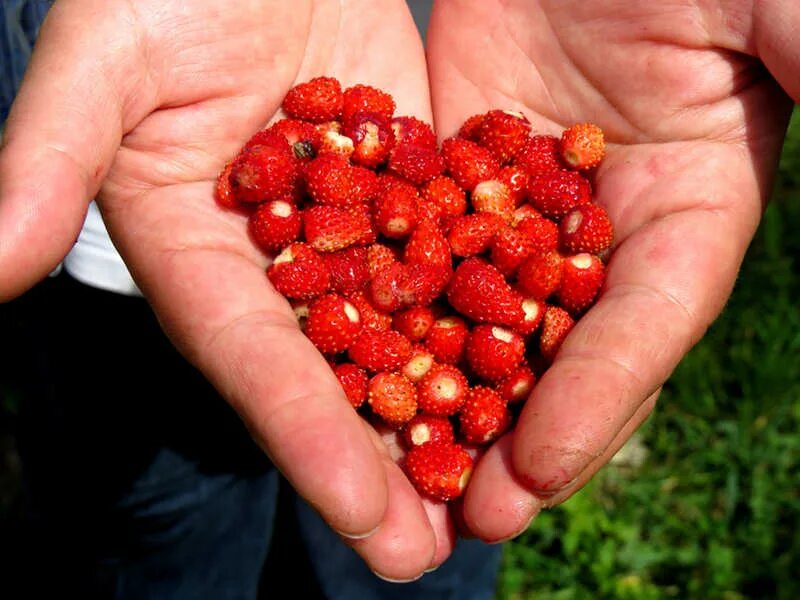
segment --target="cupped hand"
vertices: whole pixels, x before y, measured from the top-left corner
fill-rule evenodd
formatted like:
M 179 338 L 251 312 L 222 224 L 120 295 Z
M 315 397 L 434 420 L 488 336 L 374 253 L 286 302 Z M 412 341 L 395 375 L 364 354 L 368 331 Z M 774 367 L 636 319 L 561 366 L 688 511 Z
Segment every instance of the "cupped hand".
M 424 54 L 414 22 L 402 0 L 302 1 L 184 2 L 176 0 L 60 0 L 54 6 L 43 27 L 28 72 L 8 122 L 0 164 L 0 298 L 13 298 L 47 274 L 64 256 L 76 238 L 90 199 L 96 196 L 113 241 L 172 341 L 239 412 L 253 435 L 292 484 L 380 575 L 393 579 L 411 579 L 442 560 L 452 546 L 452 534 L 441 508 L 422 501 L 392 459 L 380 437 L 355 414 L 322 356 L 301 333 L 289 304 L 272 289 L 265 275 L 266 259 L 247 236 L 246 218 L 216 206 L 213 193 L 217 173 L 253 133 L 273 119 L 288 88 L 319 75 L 335 75 L 345 86 L 364 82 L 393 93 L 399 113 L 432 120 Z
M 561 1 L 512 0 L 481 2 L 437 0 L 428 33 L 428 60 L 436 127 L 441 137 L 451 136 L 468 116 L 498 107 L 521 111 L 530 119 L 536 132 L 559 135 L 564 126 L 590 120 L 604 128 L 610 148 L 596 175 L 596 201 L 608 210 L 616 228 L 616 243 L 601 296 L 566 339 L 556 359 L 535 388 L 514 431 L 497 441 L 478 464 L 463 503 L 464 522 L 477 536 L 492 542 L 519 534 L 542 507 L 564 501 L 606 463 L 652 410 L 661 385 L 725 305 L 768 195 L 791 108 L 790 96 L 800 100 L 800 52 L 789 45 L 792 28 L 800 24 L 800 11 L 795 3 L 713 2 Z

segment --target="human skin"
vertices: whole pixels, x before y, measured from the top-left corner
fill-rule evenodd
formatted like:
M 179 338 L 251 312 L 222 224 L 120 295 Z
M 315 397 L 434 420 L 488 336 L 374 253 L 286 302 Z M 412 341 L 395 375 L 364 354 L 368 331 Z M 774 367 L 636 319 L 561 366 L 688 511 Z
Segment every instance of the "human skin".
M 794 2 L 748 2 L 736 0 L 671 0 L 655 3 L 620 0 L 493 0 L 486 2 L 437 0 L 428 33 L 428 57 L 435 121 L 440 136 L 452 135 L 467 116 L 497 107 L 521 111 L 532 121 L 533 131 L 557 135 L 572 123 L 590 120 L 603 127 L 610 147 L 596 175 L 596 201 L 609 211 L 617 233 L 603 294 L 566 339 L 557 357 L 535 388 L 514 431 L 498 441 L 476 468 L 463 503 L 463 521 L 483 540 L 503 540 L 522 532 L 541 508 L 563 502 L 605 464 L 652 411 L 661 385 L 724 307 L 770 191 L 792 104 L 800 98 L 800 46 L 791 44 L 792 32 L 800 23 L 800 5 Z M 481 52 L 468 43 L 480 29 Z
M 561 502 L 603 465 L 652 409 L 659 386 L 724 305 L 767 198 L 791 104 L 786 92 L 798 99 L 800 60 L 789 44 L 791 28 L 800 18 L 792 3 L 662 1 L 653 7 L 636 1 L 545 2 L 437 0 L 428 33 L 430 92 L 423 49 L 404 1 L 238 1 L 233 11 L 216 1 L 59 0 L 45 24 L 26 79 L 10 116 L 0 160 L 0 298 L 21 295 L 61 260 L 77 236 L 88 201 L 96 195 L 111 236 L 173 343 L 213 384 L 242 417 L 254 437 L 289 480 L 381 577 L 409 580 L 444 561 L 455 544 L 454 522 L 443 504 L 420 499 L 393 459 L 391 436 L 376 432 L 352 411 L 325 362 L 299 330 L 288 304 L 271 288 L 265 276 L 266 259 L 248 240 L 245 217 L 218 208 L 212 197 L 217 172 L 253 132 L 274 118 L 284 93 L 295 84 L 323 74 L 339 77 L 343 84 L 368 83 L 393 93 L 400 113 L 435 121 L 440 138 L 451 135 L 466 116 L 495 107 L 523 110 L 538 131 L 557 133 L 570 122 L 592 119 L 608 132 L 609 156 L 597 175 L 597 200 L 609 209 L 618 231 L 604 295 L 569 336 L 555 362 L 537 386 L 515 431 L 498 441 L 478 464 L 457 521 L 487 542 L 506 539 L 522 531 L 543 505 Z

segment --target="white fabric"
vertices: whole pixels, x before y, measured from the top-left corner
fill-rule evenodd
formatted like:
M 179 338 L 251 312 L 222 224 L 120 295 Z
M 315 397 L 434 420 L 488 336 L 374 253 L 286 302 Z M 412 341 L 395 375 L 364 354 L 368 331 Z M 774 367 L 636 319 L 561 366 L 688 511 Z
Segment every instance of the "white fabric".
M 76 243 L 64 260 L 63 267 L 73 278 L 85 284 L 98 288 L 126 295 L 142 296 L 122 259 L 117 252 L 110 239 L 97 206 L 93 201 L 89 207 L 82 230 Z

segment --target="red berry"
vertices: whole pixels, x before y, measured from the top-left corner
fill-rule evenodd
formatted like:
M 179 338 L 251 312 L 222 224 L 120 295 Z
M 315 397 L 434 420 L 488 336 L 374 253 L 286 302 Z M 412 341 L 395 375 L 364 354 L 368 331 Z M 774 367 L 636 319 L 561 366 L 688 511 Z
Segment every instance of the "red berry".
M 284 143 L 283 147 L 269 146 L 256 146 L 242 153 L 234 160 L 229 177 L 231 189 L 237 201 L 247 203 L 260 203 L 273 200 L 284 200 L 291 199 L 293 190 L 299 175 L 299 163 Z
M 417 226 L 410 236 L 405 246 L 403 260 L 408 264 L 426 264 L 440 266 L 450 270 L 452 266 L 452 258 L 449 243 L 437 225 L 428 219 L 424 219 Z
M 480 128 L 486 116 L 485 112 L 480 114 L 476 114 L 469 117 L 464 121 L 459 130 L 458 137 L 475 142 L 479 141 L 478 140 Z
M 476 386 L 471 389 L 459 414 L 459 432 L 462 439 L 467 443 L 483 445 L 492 442 L 508 429 L 511 423 L 511 415 L 506 403 L 495 390 L 482 386 Z
M 317 123 L 338 119 L 341 115 L 343 106 L 343 94 L 339 81 L 331 77 L 317 77 L 307 82 L 299 84 L 289 90 L 284 99 L 282 106 L 283 110 L 291 117 L 302 120 Z
M 367 331 L 362 332 L 349 348 L 348 353 L 350 358 L 353 362 L 371 372 L 390 371 L 400 368 L 410 357 L 412 352 L 412 346 L 410 341 L 399 333 L 393 330 L 381 331 Z
M 538 327 L 542 320 L 546 306 L 543 300 L 539 300 L 531 297 L 526 297 L 522 302 L 522 307 L 524 315 L 523 320 L 513 325 L 513 330 L 523 336 L 528 336 L 534 332 Z
M 419 342 L 426 336 L 435 321 L 435 317 L 433 312 L 429 306 L 415 306 L 393 314 L 393 328 L 413 342 Z
M 357 309 L 349 302 L 337 294 L 326 294 L 317 298 L 310 303 L 305 328 L 305 334 L 323 354 L 337 354 L 346 350 L 361 332 L 362 326 L 360 316 Z
M 372 304 L 363 290 L 360 290 L 346 295 L 349 302 L 355 306 L 359 313 L 361 318 L 364 331 L 386 331 L 390 329 L 392 324 L 392 316 L 378 309 Z
M 561 281 L 563 266 L 563 257 L 556 251 L 546 253 L 535 254 L 526 259 L 520 266 L 517 273 L 517 283 L 520 290 L 526 295 L 538 300 L 545 300 L 558 289 Z
M 614 235 L 612 223 L 605 209 L 595 204 L 584 204 L 575 207 L 565 215 L 560 224 L 560 240 L 564 248 L 573 253 L 588 252 L 594 254 L 600 254 L 606 251 L 612 244 Z
M 403 430 L 403 441 L 408 449 L 430 442 L 437 443 L 446 443 L 450 444 L 454 443 L 455 437 L 453 425 L 448 418 L 423 413 L 419 413 L 412 418 L 406 425 Z
M 395 146 L 389 155 L 388 165 L 389 169 L 416 185 L 422 185 L 443 173 L 444 169 L 444 161 L 437 151 L 428 147 L 406 143 Z
M 399 428 L 412 419 L 417 412 L 417 396 L 414 384 L 402 375 L 398 373 L 384 371 L 376 374 L 368 381 L 368 401 L 373 412 L 379 416 L 391 427 Z
M 580 170 L 590 169 L 598 165 L 602 160 L 605 154 L 605 144 L 603 131 L 600 127 L 592 123 L 579 123 L 572 126 L 563 131 L 560 141 L 560 151 L 562 159 L 572 168 Z
M 418 216 L 417 212 L 418 196 L 416 189 L 411 186 L 390 186 L 376 201 L 374 207 L 374 221 L 378 231 L 387 237 L 397 239 L 407 237 L 417 225 Z
M 528 192 L 530 201 L 544 216 L 558 220 L 570 211 L 575 206 L 591 202 L 591 188 L 588 180 L 576 171 L 561 170 L 544 173 L 530 178 Z
M 267 252 L 272 253 L 280 250 L 298 239 L 302 226 L 302 219 L 297 207 L 283 200 L 275 200 L 260 205 L 256 211 L 251 214 L 248 220 L 249 229 L 257 245 Z
M 315 203 L 341 207 L 346 207 L 355 204 L 353 178 L 353 168 L 347 160 L 335 155 L 325 154 L 314 159 L 305 166 L 304 175 L 307 191 Z
M 232 209 L 237 207 L 238 203 L 233 192 L 230 180 L 230 176 L 233 166 L 234 160 L 230 160 L 224 167 L 218 176 L 215 189 L 215 198 L 218 203 L 225 208 Z
M 490 248 L 493 239 L 496 234 L 505 224 L 502 218 L 492 212 L 479 212 L 455 217 L 450 224 L 447 239 L 453 255 L 460 257 L 469 257 L 484 253 Z
M 466 347 L 466 358 L 472 370 L 480 377 L 489 381 L 495 382 L 510 374 L 522 361 L 525 351 L 525 342 L 520 335 L 509 329 L 493 325 L 478 325 L 471 330 Z
M 439 416 L 448 416 L 456 414 L 464 403 L 469 389 L 469 385 L 466 377 L 456 366 L 445 364 L 439 364 L 432 367 L 422 379 L 417 383 L 418 401 L 419 408 L 426 413 Z
M 519 268 L 523 261 L 535 252 L 536 248 L 533 242 L 525 232 L 505 225 L 494 237 L 491 246 L 490 261 L 506 277 L 512 277 Z
M 502 182 L 508 187 L 513 204 L 517 207 L 526 200 L 528 186 L 530 177 L 527 172 L 517 166 L 511 165 L 502 168 L 497 174 L 496 179 Z
M 435 500 L 448 501 L 461 496 L 468 483 L 473 468 L 473 460 L 467 451 L 457 444 L 437 443 L 428 443 L 412 447 L 405 458 L 405 471 L 418 492 Z
M 548 135 L 537 135 L 529 138 L 526 143 L 517 154 L 514 159 L 513 164 L 521 168 L 531 176 L 535 176 L 540 174 L 563 169 L 564 167 L 560 160 L 560 151 L 559 138 Z
M 363 247 L 353 246 L 335 252 L 322 254 L 332 277 L 330 285 L 332 291 L 346 295 L 364 288 L 369 280 L 369 271 L 367 261 L 367 249 Z
M 434 151 L 437 149 L 437 139 L 430 125 L 412 116 L 401 116 L 392 118 L 391 124 L 395 137 L 397 145 L 406 144 L 414 145 L 424 147 Z
M 526 401 L 530 395 L 536 382 L 536 378 L 530 367 L 526 364 L 522 364 L 499 382 L 495 388 L 499 395 L 508 403 L 520 403 Z
M 372 279 L 379 273 L 389 267 L 393 264 L 399 262 L 398 252 L 395 248 L 379 243 L 371 244 L 367 249 L 367 259 L 370 276 Z
M 369 112 L 378 114 L 388 120 L 392 119 L 396 106 L 394 100 L 390 94 L 384 91 L 371 86 L 361 84 L 357 84 L 344 90 L 344 102 L 343 106 L 342 119 L 346 120 L 354 114 L 358 112 Z
M 468 330 L 465 320 L 453 315 L 437 319 L 424 340 L 424 345 L 433 355 L 437 362 L 447 364 L 456 364 L 460 362 L 463 356 L 468 334 Z
M 557 306 L 549 305 L 545 311 L 540 339 L 540 351 L 542 355 L 548 362 L 552 362 L 566 337 L 571 330 L 575 323 L 574 319 L 570 316 L 568 312 L 562 308 Z
M 413 347 L 411 356 L 401 369 L 401 372 L 412 382 L 417 383 L 427 374 L 430 369 L 434 366 L 435 362 L 433 354 L 422 345 L 417 344 Z
M 586 253 L 581 253 L 565 259 L 560 283 L 556 296 L 561 306 L 572 313 L 578 313 L 589 307 L 593 302 L 605 279 L 605 269 L 603 263 L 597 256 Z
M 515 203 L 506 184 L 496 179 L 491 179 L 480 182 L 476 185 L 473 190 L 470 197 L 471 204 L 475 211 L 480 212 L 487 212 L 495 214 L 501 217 L 507 223 L 511 221 L 513 212 L 515 208 Z
M 443 142 L 441 152 L 449 175 L 462 189 L 471 192 L 479 182 L 491 179 L 500 171 L 500 164 L 488 150 L 469 140 L 458 138 L 449 138 Z
M 508 163 L 523 147 L 529 138 L 531 125 L 527 118 L 520 113 L 501 110 L 490 110 L 483 118 L 477 130 L 477 141 L 480 145 L 489 150 L 500 163 Z
M 353 152 L 350 159 L 355 163 L 366 167 L 375 168 L 385 163 L 395 143 L 394 134 L 388 119 L 375 113 L 363 112 L 357 112 L 344 120 L 342 133 L 353 141 Z
M 366 216 L 332 206 L 326 205 L 315 205 L 303 210 L 303 228 L 306 242 L 319 252 L 334 252 L 354 244 L 370 228 L 371 224 Z
M 337 365 L 333 366 L 333 371 L 340 383 L 348 399 L 354 408 L 358 408 L 363 404 L 367 397 L 368 377 L 366 373 L 363 369 L 352 363 L 342 363 Z
M 275 289 L 283 295 L 291 299 L 307 300 L 323 294 L 328 289 L 330 281 L 330 273 L 327 266 L 321 256 L 308 244 L 296 242 L 289 245 L 276 257 L 266 272 Z
M 530 216 L 521 220 L 516 226 L 519 231 L 524 232 L 533 245 L 534 252 L 539 253 L 551 252 L 557 250 L 559 243 L 559 226 L 554 222 L 537 214 L 534 216 Z
M 479 258 L 473 257 L 465 260 L 457 267 L 447 289 L 447 298 L 455 310 L 479 323 L 491 323 L 511 326 L 523 319 L 522 298 L 506 281 L 502 274 L 493 266 Z
M 279 134 L 283 136 L 296 158 L 307 161 L 313 159 L 321 142 L 320 134 L 315 125 L 311 123 L 295 119 L 281 119 L 269 127 L 267 131 Z M 254 141 L 255 137 L 250 141 Z
M 374 171 L 364 167 L 356 165 L 352 168 L 351 175 L 351 181 L 352 185 L 350 198 L 352 202 L 369 206 L 378 197 L 380 190 L 378 177 Z
M 438 213 L 444 217 L 454 217 L 466 214 L 467 206 L 466 195 L 464 190 L 459 187 L 452 178 L 445 176 L 440 176 L 429 181 L 421 188 L 420 193 L 423 202 L 434 204 L 439 208 Z

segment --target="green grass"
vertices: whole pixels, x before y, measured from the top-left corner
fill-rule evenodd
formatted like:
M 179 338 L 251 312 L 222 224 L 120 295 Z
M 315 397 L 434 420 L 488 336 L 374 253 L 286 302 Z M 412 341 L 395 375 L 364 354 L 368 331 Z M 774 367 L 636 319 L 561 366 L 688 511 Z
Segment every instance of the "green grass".
M 784 150 L 774 194 L 725 310 L 700 343 L 684 359 L 666 385 L 655 412 L 634 437 L 634 442 L 647 452 L 645 461 L 636 467 L 610 464 L 565 505 L 540 514 L 527 532 L 506 546 L 498 596 L 505 599 L 714 599 L 765 598 L 792 599 L 800 597 L 800 337 L 800 238 L 794 229 L 800 222 L 800 112 L 796 110 Z

